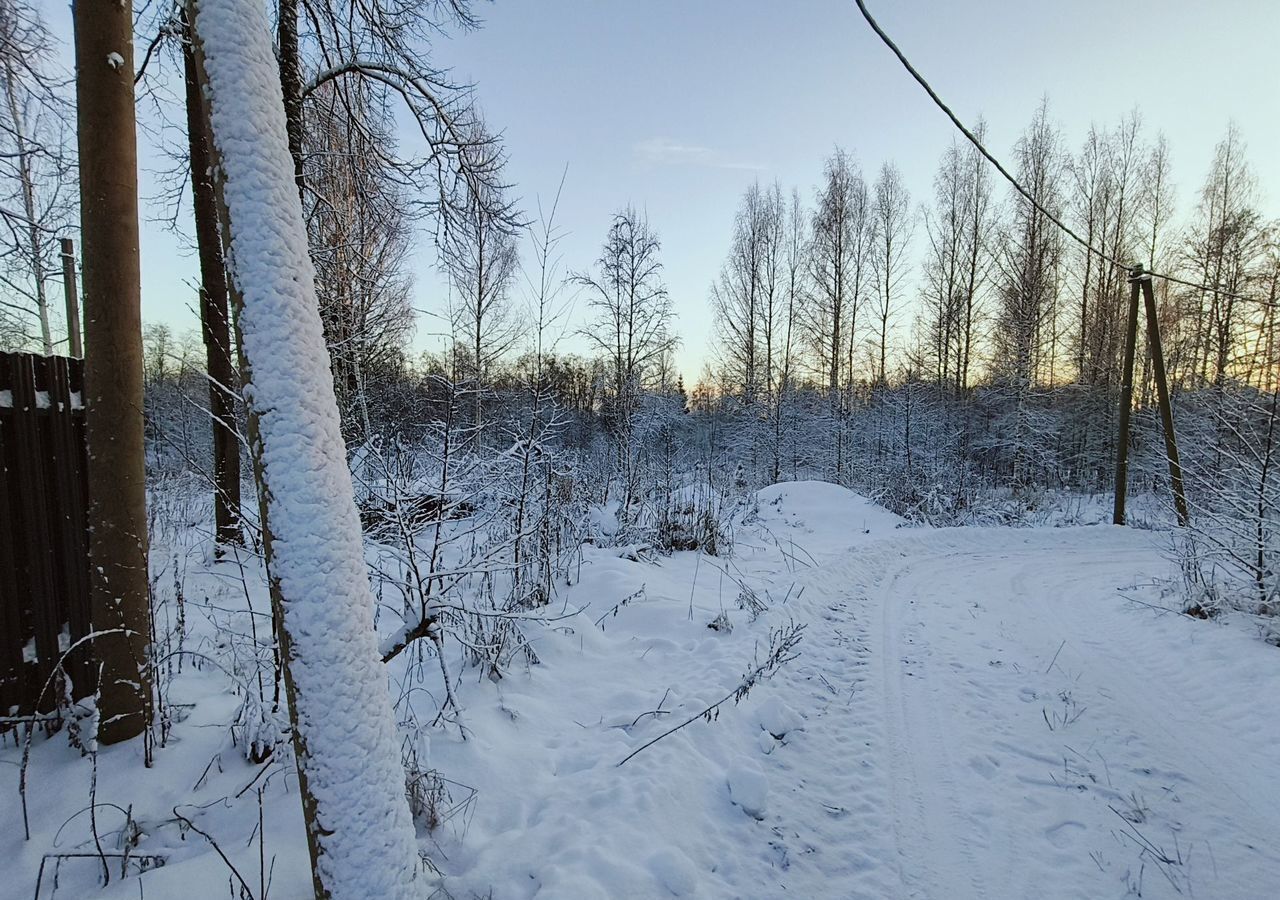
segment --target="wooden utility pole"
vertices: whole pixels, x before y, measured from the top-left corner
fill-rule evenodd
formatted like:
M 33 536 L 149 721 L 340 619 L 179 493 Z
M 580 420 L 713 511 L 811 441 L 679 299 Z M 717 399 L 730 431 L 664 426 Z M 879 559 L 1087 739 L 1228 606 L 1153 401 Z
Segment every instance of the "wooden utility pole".
M 83 353 L 74 250 L 74 241 L 68 237 L 60 240 L 69 351 L 69 356 L 82 359 Z
M 240 442 L 236 429 L 233 396 L 237 376 L 233 362 L 228 303 L 228 289 L 216 194 L 212 176 L 210 141 L 192 41 L 188 39 L 183 46 L 187 120 L 195 229 L 201 274 L 200 311 L 203 339 L 206 350 L 212 432 L 216 554 L 221 554 L 225 546 L 243 544 L 240 526 L 241 476 Z
M 1141 276 L 1140 282 L 1146 308 L 1148 340 L 1162 421 L 1171 485 L 1179 525 L 1185 527 L 1189 521 L 1189 512 L 1184 490 L 1182 469 L 1180 464 L 1162 343 L 1158 321 L 1158 315 L 1151 276 Z
M 1124 525 L 1128 467 L 1128 451 L 1132 398 L 1132 388 L 1140 291 L 1143 298 L 1146 312 L 1148 342 L 1156 385 L 1172 491 L 1179 525 L 1186 526 L 1189 521 L 1189 512 L 1184 490 L 1183 478 L 1176 441 L 1176 436 L 1156 304 L 1150 275 L 1145 273 L 1141 265 L 1135 265 L 1130 272 L 1131 295 L 1126 335 L 1124 366 L 1122 374 L 1113 524 Z
M 143 390 L 136 134 L 135 130 L 132 3 L 117 0 L 73 0 L 86 344 L 85 395 L 90 495 L 89 530 L 92 626 L 101 635 L 94 640 L 94 652 L 101 665 L 98 741 L 109 745 L 142 734 L 150 722 L 148 543 L 144 475 Z
M 1139 304 L 1139 281 L 1142 271 L 1141 266 L 1135 266 L 1130 277 L 1131 293 L 1127 323 L 1124 359 L 1121 377 L 1121 392 L 1119 412 L 1119 429 L 1117 441 L 1117 458 L 1115 480 L 1115 494 L 1113 512 L 1113 524 L 1124 525 L 1128 467 L 1128 458 L 1134 363 Z

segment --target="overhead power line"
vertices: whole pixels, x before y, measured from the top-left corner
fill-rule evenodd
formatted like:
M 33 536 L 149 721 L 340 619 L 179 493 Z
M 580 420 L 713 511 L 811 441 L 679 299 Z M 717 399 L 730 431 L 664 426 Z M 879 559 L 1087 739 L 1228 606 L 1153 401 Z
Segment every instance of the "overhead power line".
M 1127 271 L 1134 271 L 1138 268 L 1132 263 L 1126 263 L 1096 248 L 1079 235 L 1039 202 L 1005 167 L 983 144 L 979 138 L 964 124 L 908 59 L 902 51 L 872 16 L 863 0 L 854 0 L 867 23 L 881 40 L 894 54 L 917 83 L 924 89 L 931 99 L 947 116 L 956 127 L 989 163 L 1036 209 L 1064 233 L 1086 250 L 1103 260 Z M 1145 277 L 1156 278 L 1202 291 L 1253 302 L 1253 298 L 1199 283 L 1188 281 L 1171 275 L 1143 270 L 1141 274 Z

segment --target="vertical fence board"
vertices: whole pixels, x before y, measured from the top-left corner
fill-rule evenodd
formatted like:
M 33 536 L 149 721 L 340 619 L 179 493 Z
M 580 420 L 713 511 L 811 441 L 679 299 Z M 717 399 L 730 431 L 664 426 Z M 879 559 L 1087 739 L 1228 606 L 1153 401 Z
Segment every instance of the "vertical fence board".
M 45 492 L 45 457 L 40 436 L 41 406 L 35 382 L 35 368 L 32 357 L 24 357 L 17 369 L 13 408 L 16 440 L 19 453 L 18 477 L 12 486 L 20 501 L 19 515 L 14 518 L 19 529 L 17 545 L 20 572 L 24 571 L 29 600 L 27 612 L 29 638 L 24 644 L 24 658 L 29 660 L 26 668 L 28 696 L 38 698 L 58 656 L 52 564 L 48 535 L 49 512 Z M 31 661 L 30 645 L 34 641 L 35 660 Z M 46 711 L 49 707 L 47 696 L 40 711 Z
M 15 376 L 16 356 L 0 353 L 0 715 L 17 715 L 23 706 L 25 674 L 22 649 L 25 642 L 20 603 L 21 591 L 17 569 L 15 511 L 16 499 L 10 497 L 9 483 L 16 469 L 17 455 L 12 418 L 12 401 Z
M 0 354 L 0 388 L 9 403 L 0 403 L 0 520 L 0 620 L 4 629 L 0 639 L 0 712 L 10 716 L 52 709 L 60 698 L 51 691 L 38 703 L 41 692 L 66 648 L 90 631 L 89 617 L 85 461 L 83 410 L 72 400 L 82 381 L 81 361 L 21 354 Z M 67 660 L 66 667 L 76 699 L 94 692 L 94 667 L 87 647 Z
M 56 509 L 53 517 L 55 529 L 53 542 L 58 622 L 65 624 L 65 637 L 60 639 L 60 651 L 64 652 L 71 642 L 89 632 L 88 603 L 76 599 L 89 597 L 87 536 L 85 517 L 85 495 L 82 488 L 85 462 L 85 446 L 82 439 L 77 445 L 74 419 L 84 413 L 73 404 L 70 376 L 73 361 L 58 356 L 49 360 L 52 366 L 50 382 L 51 412 L 49 416 L 52 464 L 48 469 L 53 478 L 53 494 Z M 88 647 L 79 648 L 63 662 L 72 683 L 73 695 L 81 696 L 92 679 Z

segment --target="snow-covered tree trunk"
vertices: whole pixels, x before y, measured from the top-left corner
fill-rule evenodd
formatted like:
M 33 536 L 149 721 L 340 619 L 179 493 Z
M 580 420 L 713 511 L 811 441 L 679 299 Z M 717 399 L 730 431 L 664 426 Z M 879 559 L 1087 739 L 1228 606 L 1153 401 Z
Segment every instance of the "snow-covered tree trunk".
M 191 16 L 211 127 L 240 337 L 245 400 L 251 417 L 251 435 L 272 596 L 281 620 L 280 638 L 302 798 L 317 898 L 409 898 L 424 895 L 415 833 L 406 799 L 386 673 L 379 657 L 373 621 L 374 603 L 365 568 L 360 530 L 320 318 L 304 222 L 286 130 L 281 84 L 263 6 L 256 0 L 194 0 Z

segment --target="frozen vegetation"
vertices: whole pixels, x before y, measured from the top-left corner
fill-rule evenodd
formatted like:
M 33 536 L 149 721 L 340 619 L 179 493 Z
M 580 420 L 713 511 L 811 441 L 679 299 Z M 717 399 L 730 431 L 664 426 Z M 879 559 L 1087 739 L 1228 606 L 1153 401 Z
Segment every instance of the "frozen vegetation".
M 119 106 L 111 122 L 80 109 L 81 156 L 99 131 L 115 139 L 104 158 L 136 163 L 127 110 L 151 108 L 162 143 L 183 118 L 178 187 L 156 202 L 175 226 L 192 205 L 199 266 L 200 338 L 137 323 L 125 301 L 141 290 L 123 239 L 117 272 L 91 246 L 114 230 L 97 199 L 83 211 L 87 334 L 128 337 L 83 393 L 0 391 L 4 583 L 33 584 L 93 535 L 87 610 L 57 620 L 27 597 L 1 597 L 6 623 L 44 636 L 5 644 L 4 687 L 44 681 L 38 702 L 0 712 L 0 898 L 587 900 L 594 898 L 1275 898 L 1280 880 L 1280 715 L 1280 458 L 1280 223 L 1268 220 L 1238 127 L 1229 126 L 1186 213 L 1174 215 L 1169 144 L 1131 111 L 1071 150 L 1045 99 L 1007 155 L 1006 188 L 982 153 L 983 123 L 943 150 L 923 208 L 891 159 L 869 172 L 837 145 L 809 191 L 746 180 L 706 288 L 712 331 L 695 385 L 679 371 L 680 323 L 658 226 L 640 202 L 589 224 L 595 256 L 569 253 L 560 195 L 517 201 L 501 133 L 478 112 L 475 90 L 433 62 L 438 41 L 480 27 L 469 3 L 197 1 L 106 10 L 126 51 L 130 28 L 152 34 L 135 79 L 121 52 L 90 82 Z M 56 124 L 68 108 L 41 16 L 21 0 L 0 1 L 0 218 L 17 237 L 0 254 L 0 347 L 55 350 L 46 286 L 78 193 L 134 208 L 137 173 L 76 166 Z M 59 436 L 45 477 L 58 504 L 72 497 L 73 418 L 147 480 L 88 506 L 85 531 L 16 505 L 45 503 L 22 469 L 40 432 Z M 429 351 L 413 343 L 417 254 L 428 245 L 444 290 Z M 145 421 L 145 447 L 127 454 L 101 417 L 108 396 Z M 65 541 L 55 553 L 10 553 L 11 518 L 29 538 L 45 526 Z M 707 162 L 714 152 L 657 139 L 649 151 Z M 109 532 L 148 562 L 129 566 L 100 549 Z M 143 384 L 141 397 L 108 383 L 107 369 Z M 168 110 L 168 78 L 184 88 L 184 110 Z
M 667 551 L 616 534 L 606 508 L 593 505 L 550 604 L 508 608 L 477 591 L 455 591 L 443 653 L 454 684 L 447 692 L 431 644 L 416 644 L 386 665 L 414 819 L 440 897 L 1126 897 L 1269 897 L 1280 872 L 1280 857 L 1269 840 L 1280 824 L 1280 796 L 1267 764 L 1280 733 L 1268 701 L 1280 688 L 1275 652 L 1237 615 L 1209 622 L 1180 614 L 1168 533 L 1089 526 L 919 528 L 840 486 L 797 481 L 719 497 L 721 526 L 733 532 L 732 549 Z M 165 740 L 152 769 L 142 769 L 135 745 L 101 749 L 88 761 L 69 732 L 35 739 L 27 771 L 33 839 L 6 828 L 0 853 L 13 863 L 1 895 L 28 898 L 44 860 L 45 896 L 61 896 L 97 896 L 104 869 L 96 848 L 109 851 L 107 897 L 234 896 L 308 897 L 311 885 L 291 753 L 273 697 L 268 608 L 260 561 L 245 551 L 211 563 L 200 527 L 202 504 L 171 483 L 158 496 L 166 527 L 156 537 L 158 621 L 167 643 L 194 651 L 170 661 L 163 678 Z M 387 573 L 396 543 L 365 544 L 380 597 L 379 631 L 398 627 L 402 596 Z M 443 523 L 450 569 L 482 567 L 462 560 L 494 502 Z M 787 660 L 732 699 L 783 635 L 799 634 Z M 3 797 L 5 821 L 19 820 L 15 777 Z M 1 758 L 16 777 L 23 750 L 10 739 Z M 635 752 L 689 718 L 694 722 Z

